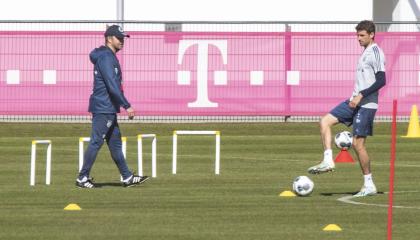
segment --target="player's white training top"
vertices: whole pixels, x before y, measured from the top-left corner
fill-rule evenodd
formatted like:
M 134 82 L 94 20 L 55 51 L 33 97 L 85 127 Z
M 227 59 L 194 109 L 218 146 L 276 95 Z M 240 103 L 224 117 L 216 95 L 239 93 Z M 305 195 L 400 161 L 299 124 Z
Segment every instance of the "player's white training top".
M 385 72 L 385 57 L 383 52 L 376 43 L 374 43 L 366 48 L 359 59 L 357 67 L 356 76 L 356 80 L 351 99 L 359 94 L 359 92 L 370 87 L 376 80 L 375 78 L 375 74 L 380 71 Z M 378 91 L 368 96 L 363 97 L 359 105 L 364 108 L 377 109 L 378 107 Z

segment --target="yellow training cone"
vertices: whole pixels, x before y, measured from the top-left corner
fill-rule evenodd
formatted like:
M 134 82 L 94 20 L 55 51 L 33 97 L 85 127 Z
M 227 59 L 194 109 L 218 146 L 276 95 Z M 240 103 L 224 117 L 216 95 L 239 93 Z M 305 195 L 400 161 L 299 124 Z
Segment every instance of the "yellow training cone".
M 411 138 L 420 138 L 420 131 L 418 113 L 417 106 L 413 104 L 412 109 L 409 124 L 408 128 L 407 135 L 402 137 Z
M 78 204 L 71 203 L 73 204 L 68 204 L 64 209 L 64 210 L 73 211 L 81 210 L 80 206 L 76 205 Z
M 323 230 L 324 231 L 342 231 L 342 230 L 338 225 L 334 224 L 330 224 L 326 226 Z
M 291 191 L 284 191 L 280 193 L 279 196 L 282 197 L 294 197 L 297 195 Z

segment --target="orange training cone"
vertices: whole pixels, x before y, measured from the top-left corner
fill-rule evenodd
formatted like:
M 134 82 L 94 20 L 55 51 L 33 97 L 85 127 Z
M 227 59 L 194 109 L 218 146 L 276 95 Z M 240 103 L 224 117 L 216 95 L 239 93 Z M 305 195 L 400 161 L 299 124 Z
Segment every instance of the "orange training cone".
M 355 162 L 352 157 L 350 153 L 346 150 L 344 149 L 343 148 L 337 156 L 336 155 L 335 162 L 338 163 L 353 163 Z
M 413 104 L 412 109 L 409 124 L 408 128 L 407 135 L 402 137 L 411 138 L 420 138 L 420 131 L 418 113 L 417 106 Z

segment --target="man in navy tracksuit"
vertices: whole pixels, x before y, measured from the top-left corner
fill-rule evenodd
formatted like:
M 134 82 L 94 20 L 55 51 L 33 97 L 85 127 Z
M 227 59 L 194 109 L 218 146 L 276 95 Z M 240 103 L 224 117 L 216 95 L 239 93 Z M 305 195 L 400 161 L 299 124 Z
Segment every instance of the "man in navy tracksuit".
M 122 87 L 122 76 L 119 62 L 115 54 L 124 47 L 124 37 L 130 37 L 117 25 L 112 25 L 105 31 L 105 45 L 95 49 L 90 53 L 90 59 L 94 66 L 94 81 L 93 92 L 89 100 L 89 110 L 92 114 L 92 126 L 91 139 L 88 147 L 84 155 L 84 161 L 83 166 L 76 181 L 76 186 L 83 188 L 94 188 L 95 185 L 89 175 L 96 158 L 97 154 L 106 139 L 112 158 L 116 164 L 123 179 L 123 186 L 127 187 L 142 183 L 149 178 L 146 176 L 138 176 L 129 171 L 122 150 L 121 134 L 117 120 L 117 115 L 120 111 L 120 106 L 127 110 L 129 119 L 133 119 L 135 114 L 134 110 L 124 95 Z

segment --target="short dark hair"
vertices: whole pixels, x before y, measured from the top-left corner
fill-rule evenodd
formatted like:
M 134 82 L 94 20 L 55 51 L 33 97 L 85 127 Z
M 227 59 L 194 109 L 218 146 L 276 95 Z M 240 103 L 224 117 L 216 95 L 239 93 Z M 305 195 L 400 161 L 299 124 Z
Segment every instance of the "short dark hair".
M 104 38 L 105 42 L 105 46 L 106 45 L 108 41 L 107 42 L 108 38 L 112 38 L 112 36 L 105 36 Z
M 364 20 L 359 23 L 358 24 L 355 28 L 357 32 L 364 30 L 369 34 L 371 33 L 375 33 L 376 32 L 376 28 L 374 22 L 369 20 Z

